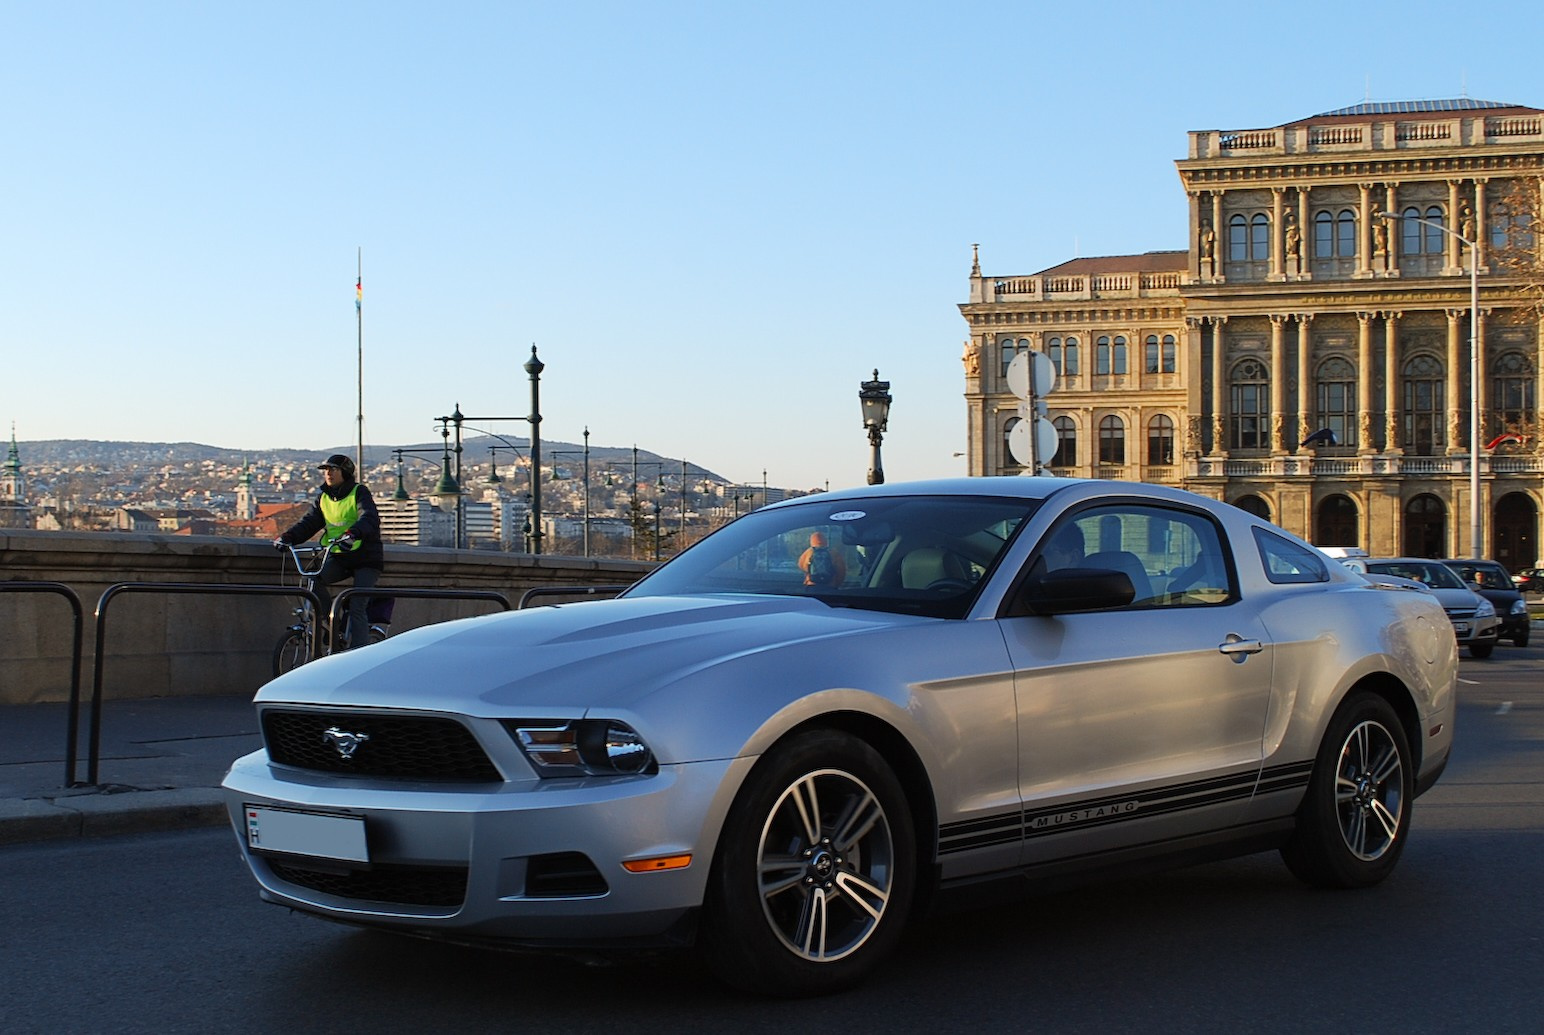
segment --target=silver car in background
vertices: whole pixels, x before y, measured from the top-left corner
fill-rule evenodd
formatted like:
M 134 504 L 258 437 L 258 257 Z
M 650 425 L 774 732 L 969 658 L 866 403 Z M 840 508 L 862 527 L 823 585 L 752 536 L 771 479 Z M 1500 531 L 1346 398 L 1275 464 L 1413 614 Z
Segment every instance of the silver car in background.
M 1348 567 L 1376 575 L 1394 576 L 1420 583 L 1438 599 L 1449 619 L 1459 646 L 1468 648 L 1471 656 L 1477 659 L 1490 658 L 1500 637 L 1502 622 L 1493 605 L 1464 582 L 1454 570 L 1441 561 L 1423 558 L 1400 557 L 1396 558 L 1348 558 L 1343 561 Z
M 1215 500 L 1144 484 L 1019 477 L 876 486 L 793 499 L 744 516 L 682 553 L 615 600 L 542 607 L 427 627 L 299 668 L 264 687 L 256 698 L 264 748 L 235 762 L 223 785 L 240 846 L 265 900 L 328 919 L 460 942 L 586 950 L 696 946 L 705 965 L 730 984 L 774 995 L 820 994 L 853 984 L 882 960 L 932 893 L 993 878 L 1079 878 L 1274 849 L 1304 882 L 1329 888 L 1370 886 L 1390 875 L 1409 837 L 1414 799 L 1437 780 L 1451 752 L 1457 653 L 1446 615 L 1430 594 L 1379 589 L 1282 530 Z

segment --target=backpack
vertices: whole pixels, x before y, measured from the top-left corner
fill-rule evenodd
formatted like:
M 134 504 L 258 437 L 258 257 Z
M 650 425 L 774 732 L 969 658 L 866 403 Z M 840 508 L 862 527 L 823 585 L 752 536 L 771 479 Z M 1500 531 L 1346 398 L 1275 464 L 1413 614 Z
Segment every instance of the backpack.
M 818 585 L 830 585 L 836 581 L 836 569 L 828 547 L 811 547 L 807 576 L 811 584 Z

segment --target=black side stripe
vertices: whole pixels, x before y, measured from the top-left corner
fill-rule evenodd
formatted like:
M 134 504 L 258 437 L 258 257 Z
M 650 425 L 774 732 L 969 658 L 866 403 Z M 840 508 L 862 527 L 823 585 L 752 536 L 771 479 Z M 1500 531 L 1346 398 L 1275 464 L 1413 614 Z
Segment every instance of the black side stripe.
M 1256 796 L 1297 790 L 1306 787 L 1313 768 L 1312 760 L 1273 766 L 1261 770 L 1149 789 L 1126 795 L 1113 795 L 1037 809 L 1021 809 L 940 825 L 938 855 L 942 856 L 1066 832 L 1207 808 Z

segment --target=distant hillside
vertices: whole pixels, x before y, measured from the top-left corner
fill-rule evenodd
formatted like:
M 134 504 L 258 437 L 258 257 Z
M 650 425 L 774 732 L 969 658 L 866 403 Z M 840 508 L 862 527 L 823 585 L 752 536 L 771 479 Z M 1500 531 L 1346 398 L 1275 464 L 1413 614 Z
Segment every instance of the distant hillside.
M 166 443 L 77 440 L 17 441 L 23 468 L 86 465 L 110 470 L 209 461 L 236 467 L 244 463 L 307 463 L 337 452 L 354 456 L 354 444 L 326 446 L 311 450 L 287 448 L 232 449 L 189 442 Z M 544 466 L 560 450 L 565 466 L 582 462 L 583 444 L 542 440 Z M 501 444 L 501 440 L 481 435 L 463 440 L 463 463 L 484 462 L 488 456 L 488 446 Z M 592 467 L 604 460 L 618 465 L 632 461 L 633 451 L 630 447 L 592 447 L 590 453 Z M 640 448 L 637 454 L 639 462 L 648 464 L 651 475 L 662 466 L 666 473 L 679 473 L 681 460 L 668 458 Z M 366 445 L 364 455 L 366 466 L 390 464 L 394 459 L 392 452 L 398 446 Z M 727 480 L 697 465 L 688 463 L 688 476 L 723 482 Z M 437 441 L 401 444 L 403 449 L 440 451 L 444 443 Z M 530 447 L 528 438 L 511 435 L 504 439 L 526 451 Z

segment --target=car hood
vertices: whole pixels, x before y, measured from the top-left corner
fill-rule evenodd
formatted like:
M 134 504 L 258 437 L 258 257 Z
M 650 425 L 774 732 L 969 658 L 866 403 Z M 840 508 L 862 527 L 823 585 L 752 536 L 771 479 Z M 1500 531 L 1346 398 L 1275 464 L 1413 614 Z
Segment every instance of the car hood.
M 451 622 L 410 631 L 369 647 L 318 660 L 270 682 L 257 694 L 258 703 L 296 702 L 351 706 L 430 708 L 496 716 L 516 714 L 531 718 L 576 714 L 590 708 L 625 709 L 661 687 L 709 667 L 814 641 L 943 620 L 831 607 L 813 598 L 769 596 L 675 596 L 626 598 L 548 606 Z

